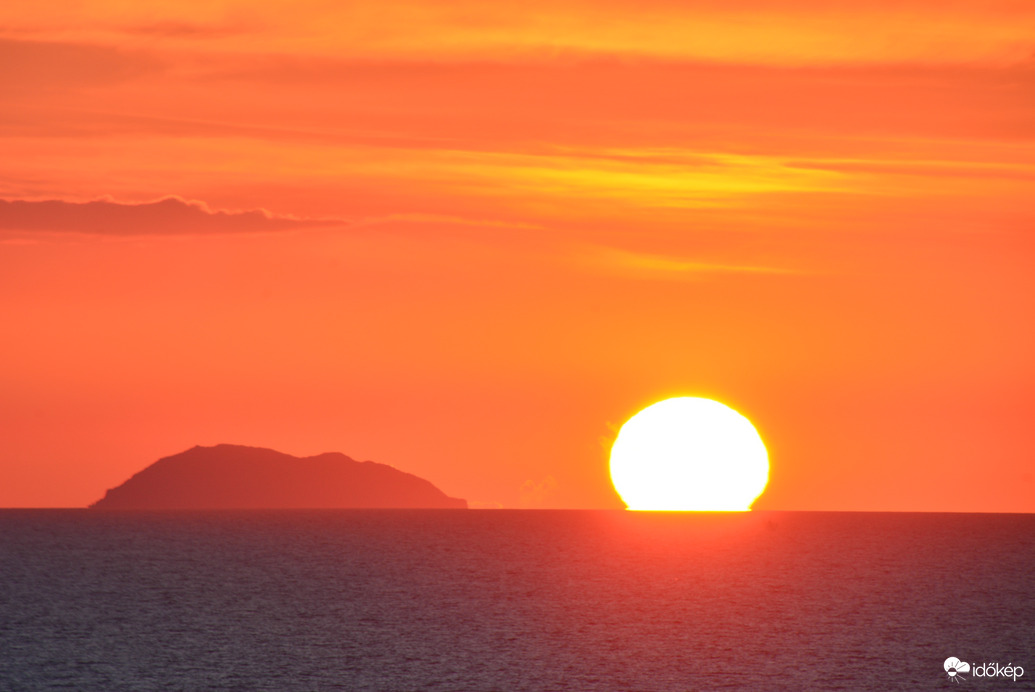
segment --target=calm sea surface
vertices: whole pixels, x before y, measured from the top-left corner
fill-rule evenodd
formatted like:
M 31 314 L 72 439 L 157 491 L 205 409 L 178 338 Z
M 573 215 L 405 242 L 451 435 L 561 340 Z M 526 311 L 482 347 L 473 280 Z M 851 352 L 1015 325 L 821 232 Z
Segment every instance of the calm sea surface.
M 0 689 L 137 690 L 800 690 L 1033 689 L 1035 678 L 1035 515 L 804 513 L 762 512 L 726 515 L 683 515 L 594 511 L 334 511 L 111 513 L 83 510 L 2 510 L 0 514 Z M 967 676 L 958 686 L 942 669 L 949 655 L 970 662 L 1023 666 L 1020 679 Z

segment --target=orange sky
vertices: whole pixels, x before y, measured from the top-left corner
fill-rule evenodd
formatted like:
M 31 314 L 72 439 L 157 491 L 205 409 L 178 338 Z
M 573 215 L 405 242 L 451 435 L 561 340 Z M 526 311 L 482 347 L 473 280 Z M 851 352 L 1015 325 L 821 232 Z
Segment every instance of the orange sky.
M 620 507 L 607 476 L 607 451 L 616 427 L 639 408 L 670 395 L 719 398 L 751 418 L 767 442 L 773 464 L 769 488 L 756 508 L 1035 512 L 1035 4 L 1020 1 L 680 2 L 667 1 L 379 2 L 357 7 L 335 2 L 16 2 L 0 11 L 0 506 L 82 506 L 152 461 L 198 444 L 246 443 L 300 455 L 336 450 L 425 476 L 451 495 L 504 506 Z

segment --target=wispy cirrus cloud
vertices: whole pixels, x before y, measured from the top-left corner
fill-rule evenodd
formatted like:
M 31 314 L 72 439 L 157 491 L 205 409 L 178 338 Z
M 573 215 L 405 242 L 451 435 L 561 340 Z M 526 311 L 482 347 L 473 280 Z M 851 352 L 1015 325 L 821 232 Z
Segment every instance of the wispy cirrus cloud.
M 617 248 L 596 246 L 585 250 L 580 257 L 582 265 L 595 270 L 635 278 L 666 280 L 691 280 L 722 275 L 790 275 L 802 273 L 796 270 L 772 266 L 722 262 L 699 258 L 682 257 L 664 254 L 636 252 Z
M 1035 180 L 1035 165 L 1014 163 L 961 161 L 859 160 L 830 159 L 810 161 L 789 161 L 786 165 L 791 168 L 828 171 L 853 174 L 893 175 L 898 176 L 903 175 L 936 178 L 995 178 L 1026 181 Z
M 152 36 L 162 38 L 219 38 L 247 32 L 245 27 L 236 25 L 202 24 L 188 21 L 174 20 L 163 20 L 154 22 L 137 24 L 125 27 L 124 30 L 127 34 L 136 35 Z
M 617 55 L 634 59 L 646 56 L 675 60 L 791 65 L 884 63 L 995 64 L 1025 62 L 1030 58 L 1035 17 L 1031 4 L 1009 0 L 987 0 L 983 2 L 935 2 L 931 0 L 846 0 L 842 2 L 754 0 L 729 4 L 706 1 L 636 0 L 484 2 L 457 0 L 447 3 L 424 0 L 387 0 L 377 3 L 295 3 L 291 5 L 243 3 L 238 0 L 187 0 L 162 5 L 95 2 L 69 4 L 58 14 L 47 3 L 9 3 L 0 9 L 0 32 L 31 31 L 39 37 L 62 37 L 91 42 L 110 41 L 128 33 L 169 40 L 219 39 L 220 48 L 231 51 L 256 50 L 278 54 L 298 53 L 380 60 L 397 58 L 512 61 L 577 59 L 581 56 Z
M 263 209 L 236 211 L 213 210 L 204 203 L 175 197 L 167 197 L 153 202 L 134 204 L 104 199 L 82 202 L 59 200 L 0 200 L 0 230 L 31 232 L 78 233 L 82 234 L 112 236 L 232 233 L 265 232 L 342 225 L 343 221 L 332 219 L 301 219 L 274 215 Z
M 152 55 L 139 51 L 132 51 L 110 46 L 63 42 L 12 40 L 0 37 L 0 89 L 32 90 L 51 89 L 56 87 L 77 88 L 122 82 L 161 70 L 162 62 Z

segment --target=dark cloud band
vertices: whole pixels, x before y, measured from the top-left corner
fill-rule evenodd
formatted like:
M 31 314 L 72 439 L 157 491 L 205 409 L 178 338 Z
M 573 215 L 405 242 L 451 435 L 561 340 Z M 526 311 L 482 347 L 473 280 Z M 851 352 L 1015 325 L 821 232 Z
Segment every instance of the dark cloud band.
M 295 219 L 275 216 L 263 210 L 250 210 L 237 212 L 212 210 L 199 202 L 189 202 L 173 196 L 153 202 L 137 204 L 126 204 L 108 200 L 98 200 L 80 203 L 57 200 L 34 201 L 22 200 L 0 200 L 0 229 L 22 231 L 64 232 L 119 236 L 161 234 L 198 234 L 277 231 L 309 227 L 339 225 L 335 220 Z

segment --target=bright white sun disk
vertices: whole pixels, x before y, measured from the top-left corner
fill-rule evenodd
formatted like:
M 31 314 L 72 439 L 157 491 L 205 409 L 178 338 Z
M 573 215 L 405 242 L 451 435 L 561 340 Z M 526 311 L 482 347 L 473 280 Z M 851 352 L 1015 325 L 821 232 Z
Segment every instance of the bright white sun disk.
M 661 401 L 642 410 L 623 425 L 611 451 L 611 475 L 615 488 L 630 509 L 664 511 L 745 511 L 764 490 L 768 480 L 769 464 L 767 451 L 757 431 L 747 418 L 721 403 L 705 398 L 680 397 Z

